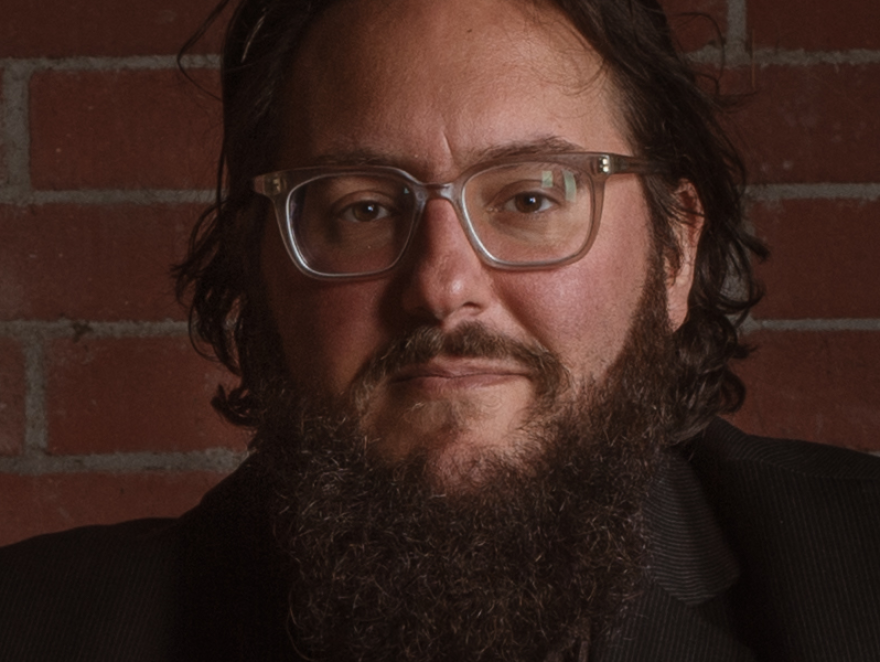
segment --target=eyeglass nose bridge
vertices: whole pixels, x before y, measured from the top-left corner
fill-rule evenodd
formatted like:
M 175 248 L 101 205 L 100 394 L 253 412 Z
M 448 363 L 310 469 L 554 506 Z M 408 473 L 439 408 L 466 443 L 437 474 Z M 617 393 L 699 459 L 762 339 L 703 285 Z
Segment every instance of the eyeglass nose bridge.
M 459 222 L 471 247 L 482 262 L 491 266 L 499 266 L 499 262 L 491 253 L 477 234 L 468 215 L 463 198 L 464 189 L 463 182 L 459 181 L 444 183 L 432 183 L 412 182 L 415 191 L 416 203 L 412 225 L 409 236 L 395 265 L 400 263 L 408 252 L 424 218 L 425 212 L 428 202 L 435 200 L 445 200 L 449 202 L 455 212 Z

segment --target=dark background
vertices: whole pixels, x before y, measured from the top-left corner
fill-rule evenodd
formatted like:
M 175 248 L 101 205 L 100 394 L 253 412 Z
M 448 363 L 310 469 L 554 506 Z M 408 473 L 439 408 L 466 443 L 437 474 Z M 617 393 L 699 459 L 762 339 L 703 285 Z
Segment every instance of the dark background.
M 222 373 L 190 349 L 183 315 L 171 294 L 168 265 L 182 255 L 189 229 L 210 195 L 219 140 L 219 104 L 178 76 L 173 54 L 213 5 L 212 0 L 33 0 L 0 0 L 0 543 L 77 525 L 183 512 L 242 458 L 247 438 L 221 421 L 207 403 Z M 876 255 L 880 234 L 880 3 L 870 0 L 750 0 L 666 0 L 684 49 L 710 70 L 717 67 L 724 43 L 725 88 L 746 96 L 731 125 L 744 149 L 752 176 L 750 215 L 757 233 L 772 246 L 773 258 L 759 269 L 770 293 L 749 321 L 750 338 L 760 349 L 740 370 L 750 389 L 748 404 L 734 420 L 748 431 L 775 436 L 791 436 L 880 452 L 880 269 Z M 216 33 L 187 61 L 207 88 L 216 86 Z M 690 14 L 694 10 L 710 14 L 720 29 Z

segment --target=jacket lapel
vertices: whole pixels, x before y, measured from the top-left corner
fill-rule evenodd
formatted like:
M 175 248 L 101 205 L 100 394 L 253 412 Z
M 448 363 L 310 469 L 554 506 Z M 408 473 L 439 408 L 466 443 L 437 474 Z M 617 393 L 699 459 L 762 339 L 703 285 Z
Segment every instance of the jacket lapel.
M 726 607 L 725 594 L 739 579 L 739 566 L 723 535 L 697 477 L 686 461 L 673 451 L 659 471 L 644 509 L 646 524 L 649 533 L 650 557 L 645 590 L 628 611 L 618 630 L 590 656 L 591 662 L 620 662 L 650 660 L 654 662 L 713 661 L 745 662 L 756 658 L 736 637 Z

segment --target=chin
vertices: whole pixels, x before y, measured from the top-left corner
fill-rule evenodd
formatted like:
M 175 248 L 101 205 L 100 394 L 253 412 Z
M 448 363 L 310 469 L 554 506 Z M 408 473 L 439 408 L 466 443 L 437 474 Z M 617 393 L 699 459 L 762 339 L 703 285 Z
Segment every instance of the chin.
M 542 453 L 533 437 L 523 430 L 499 423 L 494 425 L 488 424 L 481 425 L 448 425 L 427 430 L 420 429 L 395 430 L 393 436 L 378 436 L 370 444 L 373 460 L 390 468 L 408 472 L 415 466 L 430 490 L 438 494 L 471 494 L 497 482 L 499 475 L 519 474 L 530 475 L 531 460 Z

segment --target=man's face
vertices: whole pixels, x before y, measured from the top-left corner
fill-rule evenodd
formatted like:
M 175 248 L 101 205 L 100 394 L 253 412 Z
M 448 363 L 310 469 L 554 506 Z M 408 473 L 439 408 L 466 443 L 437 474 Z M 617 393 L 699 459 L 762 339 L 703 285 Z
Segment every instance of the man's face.
M 591 49 L 559 13 L 508 0 L 431 2 L 419 0 L 375 1 L 336 4 L 311 28 L 292 68 L 283 144 L 276 164 L 279 169 L 364 159 L 395 166 L 426 182 L 447 182 L 490 155 L 564 144 L 581 151 L 633 153 L 622 129 L 618 97 Z M 559 358 L 574 389 L 598 383 L 620 351 L 645 285 L 652 247 L 647 206 L 637 177 L 625 175 L 608 180 L 600 228 L 588 255 L 571 265 L 546 270 L 502 271 L 485 265 L 471 247 L 453 207 L 443 199 L 428 202 L 415 239 L 401 265 L 391 274 L 368 280 L 329 283 L 304 276 L 288 258 L 273 226 L 264 239 L 263 267 L 270 303 L 293 381 L 315 396 L 346 401 L 366 364 L 399 337 L 427 327 L 448 334 L 473 325 L 533 350 L 548 350 Z M 457 471 L 487 457 L 513 457 L 522 453 L 523 429 L 534 415 L 537 396 L 535 377 L 517 360 L 443 355 L 382 377 L 364 397 L 359 411 L 376 455 L 391 464 L 417 453 L 430 457 L 438 475 L 454 482 Z M 687 291 L 679 280 L 669 279 L 670 310 L 685 310 Z M 683 316 L 677 312 L 669 321 L 675 327 Z

